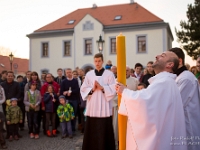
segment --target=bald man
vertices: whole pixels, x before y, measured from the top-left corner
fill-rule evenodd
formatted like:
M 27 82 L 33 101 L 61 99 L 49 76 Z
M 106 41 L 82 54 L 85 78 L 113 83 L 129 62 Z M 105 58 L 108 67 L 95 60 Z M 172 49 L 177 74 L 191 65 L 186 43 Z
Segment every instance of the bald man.
M 179 62 L 178 57 L 172 52 L 168 51 L 156 56 L 156 59 L 152 66 L 156 74 L 155 76 L 149 79 L 150 85 L 145 89 L 138 91 L 134 91 L 130 90 L 120 83 L 116 84 L 116 90 L 119 95 L 122 95 L 122 97 L 119 109 L 119 113 L 128 117 L 127 125 L 126 140 L 126 150 L 187 150 L 186 136 L 185 118 L 184 115 L 183 106 L 180 93 L 175 81 L 176 77 L 173 73 L 177 70 Z

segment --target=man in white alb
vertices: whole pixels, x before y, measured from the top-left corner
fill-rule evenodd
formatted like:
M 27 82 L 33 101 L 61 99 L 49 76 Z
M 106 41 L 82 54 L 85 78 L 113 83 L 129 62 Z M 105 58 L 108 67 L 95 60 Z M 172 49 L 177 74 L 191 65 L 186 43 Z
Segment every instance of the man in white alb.
M 120 83 L 116 83 L 116 90 L 118 94 L 122 95 L 121 103 L 119 109 L 119 113 L 128 117 L 127 127 L 126 144 L 126 150 L 187 150 L 187 145 L 186 140 L 183 139 L 186 138 L 185 120 L 184 115 L 183 106 L 179 90 L 175 82 L 176 75 L 171 73 L 176 71 L 178 67 L 178 57 L 172 52 L 168 51 L 156 56 L 156 60 L 153 65 L 154 70 L 156 74 L 155 76 L 149 79 L 150 85 L 145 89 L 138 91 L 133 91 L 128 89 Z
M 87 116 L 86 121 L 86 123 L 84 133 L 83 143 L 82 150 L 115 150 L 115 143 L 112 122 L 112 100 L 116 94 L 115 89 L 115 78 L 112 72 L 103 68 L 103 56 L 100 52 L 94 56 L 94 60 L 95 70 L 92 70 L 86 74 L 85 79 L 80 89 L 82 98 L 87 101 L 86 110 L 85 115 Z
M 174 52 L 178 57 L 179 59 L 179 67 L 177 71 L 175 72 L 177 75 L 176 82 L 180 91 L 180 92 L 182 99 L 185 116 L 186 130 L 187 135 L 188 139 L 187 141 L 188 149 L 191 150 L 200 150 L 200 103 L 200 97 L 198 80 L 196 78 L 191 72 L 187 70 L 186 66 L 184 64 L 185 59 L 185 55 L 182 49 L 178 48 L 173 48 L 168 51 Z M 191 144 L 193 143 L 199 143 L 197 144 Z

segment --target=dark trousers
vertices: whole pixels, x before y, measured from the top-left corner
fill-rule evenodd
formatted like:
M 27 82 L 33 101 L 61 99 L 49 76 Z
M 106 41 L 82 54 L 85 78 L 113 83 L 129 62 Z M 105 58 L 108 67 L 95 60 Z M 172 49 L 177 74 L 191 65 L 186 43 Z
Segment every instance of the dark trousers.
M 38 113 L 38 121 L 39 131 L 40 131 L 41 124 L 42 122 L 42 127 L 44 132 L 46 132 L 46 115 L 45 117 L 46 113 L 46 112 L 40 109 L 40 111 Z
M 72 135 L 71 121 L 65 121 L 60 123 L 62 130 L 62 135 L 64 136 L 68 135 Z
M 72 131 L 74 132 L 76 128 L 75 129 L 76 125 L 76 118 L 78 106 L 78 101 L 76 100 L 69 100 L 70 105 L 73 107 L 74 111 L 75 118 L 72 120 L 71 119 Z
M 46 131 L 49 130 L 49 123 L 51 120 L 52 130 L 54 130 L 56 129 L 56 113 L 48 112 L 46 112 Z
M 22 128 L 24 128 L 25 118 L 25 107 L 24 103 L 20 101 L 18 104 L 18 105 L 20 108 L 22 112 L 23 120 L 22 118 L 22 123 L 19 123 L 19 127 Z
M 2 129 L 3 129 L 3 126 L 4 122 L 2 120 L 0 123 L 0 144 L 5 144 L 6 143 L 5 140 Z
M 81 124 L 81 111 L 79 106 L 77 109 L 78 124 Z
M 81 132 L 84 133 L 85 123 L 85 117 L 84 112 L 85 108 L 80 107 L 81 120 L 82 130 Z
M 39 130 L 38 119 L 38 111 L 30 110 L 31 111 L 27 112 L 28 124 L 29 129 L 29 133 L 39 134 Z
M 18 135 L 16 136 L 20 135 L 18 133 L 19 128 L 19 124 L 18 123 L 16 124 L 10 124 L 9 127 L 9 135 L 11 136 L 13 136 Z

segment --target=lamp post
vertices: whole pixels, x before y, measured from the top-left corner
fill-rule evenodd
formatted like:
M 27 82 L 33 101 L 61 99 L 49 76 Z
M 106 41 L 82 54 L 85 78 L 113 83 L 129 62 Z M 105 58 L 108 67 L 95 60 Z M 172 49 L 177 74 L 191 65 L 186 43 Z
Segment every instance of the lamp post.
M 105 41 L 103 39 L 102 41 L 102 36 L 100 34 L 99 38 L 100 39 L 95 42 L 97 42 L 97 46 L 100 54 L 101 52 L 102 54 L 103 49 L 103 45 Z
M 11 70 L 12 72 L 12 65 L 14 57 L 14 56 L 11 51 L 11 54 L 9 56 L 10 62 Z

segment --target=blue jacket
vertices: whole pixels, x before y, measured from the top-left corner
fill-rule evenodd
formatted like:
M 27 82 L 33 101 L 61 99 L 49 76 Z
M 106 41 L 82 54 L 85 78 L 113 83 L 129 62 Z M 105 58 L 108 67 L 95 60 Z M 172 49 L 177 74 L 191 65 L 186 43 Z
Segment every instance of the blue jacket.
M 56 112 L 57 107 L 58 103 L 58 98 L 56 94 L 54 92 L 54 97 L 56 101 L 56 102 L 51 101 L 53 100 L 53 98 L 49 93 L 45 93 L 43 99 L 44 97 L 45 108 L 45 112 Z

